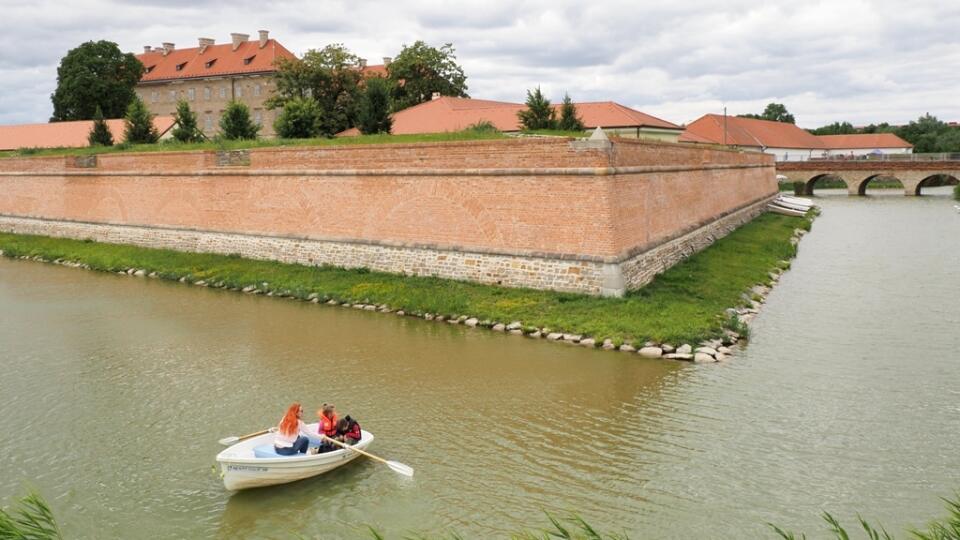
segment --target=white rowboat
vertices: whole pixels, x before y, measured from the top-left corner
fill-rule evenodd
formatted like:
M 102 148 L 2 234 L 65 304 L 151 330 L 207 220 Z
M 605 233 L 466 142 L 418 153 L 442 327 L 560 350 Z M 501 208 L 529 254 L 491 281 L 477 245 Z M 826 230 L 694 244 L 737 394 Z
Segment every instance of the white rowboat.
M 809 207 L 814 206 L 814 201 L 810 199 L 785 195 L 782 194 L 778 196 L 778 200 L 792 204 L 796 205 Z
M 776 199 L 771 203 L 782 207 L 803 212 L 806 212 L 810 210 L 811 206 L 804 205 L 791 202 L 786 200 L 780 199 Z
M 806 215 L 806 212 L 798 210 L 792 208 L 788 208 L 775 203 L 768 204 L 768 209 L 773 212 L 784 215 L 798 217 L 802 217 Z
M 360 453 L 346 448 L 318 454 L 297 454 L 290 456 L 282 456 L 275 453 L 273 445 L 275 433 L 267 433 L 235 444 L 222 451 L 215 457 L 220 466 L 225 489 L 233 491 L 268 486 L 292 482 L 319 475 L 341 466 L 359 457 Z M 374 439 L 373 433 L 362 430 L 360 442 L 350 448 L 366 449 Z M 318 433 L 318 423 L 307 424 L 307 432 Z M 317 446 L 320 442 L 319 435 L 311 436 L 311 446 Z

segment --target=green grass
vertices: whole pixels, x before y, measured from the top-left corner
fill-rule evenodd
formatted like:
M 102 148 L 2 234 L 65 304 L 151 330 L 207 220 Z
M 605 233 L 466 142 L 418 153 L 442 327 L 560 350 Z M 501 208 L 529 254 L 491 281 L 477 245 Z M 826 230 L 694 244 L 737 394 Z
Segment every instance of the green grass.
M 954 187 L 954 198 L 959 201 L 960 201 L 960 184 L 958 184 L 958 185 Z
M 76 156 L 130 152 L 153 152 L 207 150 L 229 150 L 291 146 L 342 146 L 370 144 L 438 142 L 493 139 L 500 139 L 508 137 L 500 132 L 489 132 L 470 130 L 457 132 L 428 134 L 392 135 L 365 135 L 350 137 L 304 139 L 267 139 L 227 141 L 223 140 L 194 143 L 182 143 L 170 140 L 155 144 L 117 145 L 108 147 L 58 148 L 39 149 L 31 148 L 0 152 L 0 157 L 49 156 Z
M 84 241 L 0 233 L 0 248 L 7 257 L 39 256 L 47 260 L 64 260 L 85 263 L 94 269 L 115 272 L 135 268 L 158 273 L 162 278 L 223 283 L 226 288 L 241 288 L 256 284 L 263 290 L 305 299 L 312 294 L 342 302 L 383 304 L 415 314 L 467 315 L 498 322 L 522 321 L 525 325 L 612 339 L 617 343 L 625 341 L 693 342 L 718 336 L 725 324 L 724 310 L 744 303 L 741 294 L 755 284 L 769 282 L 768 272 L 796 253 L 789 240 L 795 227 L 809 228 L 811 220 L 767 213 L 657 277 L 653 283 L 622 298 L 602 298 L 584 295 L 502 287 L 428 277 L 412 277 L 355 269 L 307 266 L 245 259 L 236 256 L 190 253 Z

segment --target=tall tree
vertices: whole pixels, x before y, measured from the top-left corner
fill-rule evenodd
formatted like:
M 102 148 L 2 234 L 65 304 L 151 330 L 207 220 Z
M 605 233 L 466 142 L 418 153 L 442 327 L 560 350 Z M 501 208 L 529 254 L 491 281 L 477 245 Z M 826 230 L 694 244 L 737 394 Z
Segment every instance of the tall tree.
M 127 108 L 125 118 L 126 129 L 125 130 L 124 141 L 133 144 L 149 144 L 156 143 L 159 139 L 159 134 L 153 123 L 153 116 L 140 98 L 134 96 Z
M 277 63 L 276 86 L 275 95 L 266 103 L 269 108 L 283 107 L 286 102 L 295 98 L 309 98 L 316 101 L 322 112 L 322 135 L 331 136 L 355 125 L 358 113 L 362 75 L 359 67 L 360 59 L 341 44 L 331 44 L 320 50 L 311 50 L 304 54 L 303 59 L 282 60 Z
M 357 128 L 364 134 L 390 133 L 392 128 L 392 119 L 390 115 L 390 81 L 379 77 L 367 79 L 361 102 Z
M 769 103 L 764 110 L 762 114 L 749 114 L 737 115 L 741 117 L 758 119 L 795 124 L 795 119 L 793 115 L 789 113 L 785 105 L 778 103 Z
M 305 97 L 298 97 L 287 101 L 274 123 L 274 128 L 278 136 L 282 138 L 311 138 L 321 136 L 323 129 L 322 117 L 323 112 L 317 102 L 311 98 Z
M 96 109 L 93 120 L 94 120 L 91 131 L 88 136 L 88 141 L 91 146 L 113 146 L 113 136 L 106 122 L 99 105 Z
M 551 105 L 550 101 L 544 97 L 539 86 L 534 91 L 527 90 L 526 109 L 522 110 L 517 113 L 523 127 L 526 130 L 555 129 L 556 127 L 555 110 Z
M 560 110 L 560 118 L 557 125 L 558 129 L 566 131 L 582 131 L 586 128 L 578 115 L 576 107 L 573 103 L 569 95 L 565 93 Z
M 107 118 L 118 118 L 123 116 L 129 104 L 135 95 L 134 88 L 144 72 L 144 66 L 132 53 L 122 53 L 116 43 L 105 41 L 89 41 L 71 50 L 62 58 L 57 71 L 57 88 L 51 96 L 54 111 L 50 121 L 83 120 L 92 119 L 98 106 Z
M 466 77 L 462 68 L 456 61 L 455 50 L 451 43 L 446 43 L 438 49 L 418 40 L 411 46 L 405 46 L 387 68 L 389 78 L 393 84 L 392 99 L 392 110 L 397 111 L 430 100 L 434 91 L 444 96 L 467 97 Z
M 221 134 L 223 138 L 228 140 L 247 139 L 256 139 L 260 126 L 251 120 L 249 109 L 245 104 L 235 101 L 231 101 L 226 107 L 220 120 L 220 124 Z
M 199 142 L 203 140 L 204 136 L 198 125 L 196 114 L 191 110 L 188 103 L 183 100 L 179 100 L 177 106 L 174 116 L 174 121 L 176 126 L 172 131 L 172 135 L 175 140 L 182 142 Z

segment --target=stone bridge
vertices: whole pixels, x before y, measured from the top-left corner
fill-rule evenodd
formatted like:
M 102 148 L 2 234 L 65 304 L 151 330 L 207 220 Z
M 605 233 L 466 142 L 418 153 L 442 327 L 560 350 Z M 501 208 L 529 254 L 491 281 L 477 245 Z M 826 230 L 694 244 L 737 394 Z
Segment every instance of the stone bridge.
M 878 178 L 892 178 L 897 180 L 904 186 L 904 194 L 909 196 L 920 195 L 922 187 L 930 185 L 940 176 L 946 176 L 949 184 L 957 184 L 960 177 L 960 160 L 919 161 L 907 160 L 812 160 L 808 161 L 780 162 L 776 164 L 777 174 L 786 177 L 789 182 L 801 182 L 805 185 L 804 194 L 812 196 L 816 182 L 826 178 L 837 178 L 845 182 L 849 195 L 865 195 L 868 184 Z

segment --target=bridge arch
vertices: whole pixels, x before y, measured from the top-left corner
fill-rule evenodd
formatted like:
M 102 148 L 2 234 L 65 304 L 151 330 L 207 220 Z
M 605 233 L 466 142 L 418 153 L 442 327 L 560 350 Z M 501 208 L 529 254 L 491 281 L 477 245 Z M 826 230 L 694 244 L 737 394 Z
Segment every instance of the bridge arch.
M 947 185 L 956 185 L 960 184 L 960 179 L 955 175 L 947 173 L 937 173 L 923 178 L 916 186 L 913 194 L 917 196 L 921 196 L 921 189 L 924 187 Z
M 844 177 L 834 173 L 817 173 L 806 181 L 805 184 L 804 195 L 814 195 L 814 188 L 816 184 L 822 181 L 837 180 L 841 181 L 847 188 L 849 193 L 850 188 L 850 184 Z
M 905 184 L 903 180 L 895 176 L 888 174 L 881 173 L 877 174 L 872 174 L 866 177 L 857 184 L 856 189 L 857 196 L 865 196 L 868 185 L 873 181 L 880 178 L 896 180 L 900 185 L 901 189 L 905 189 Z

